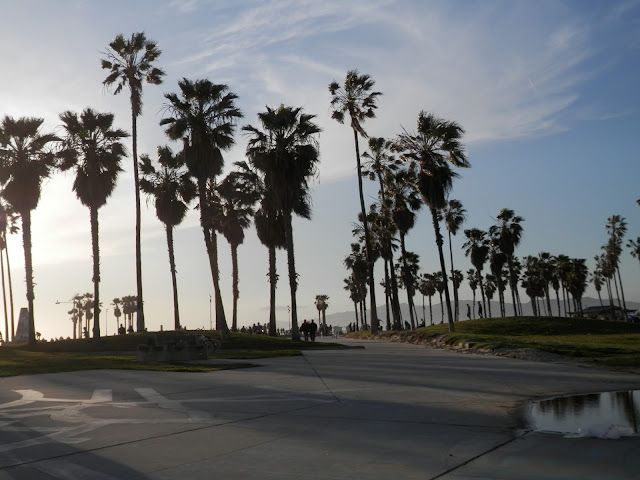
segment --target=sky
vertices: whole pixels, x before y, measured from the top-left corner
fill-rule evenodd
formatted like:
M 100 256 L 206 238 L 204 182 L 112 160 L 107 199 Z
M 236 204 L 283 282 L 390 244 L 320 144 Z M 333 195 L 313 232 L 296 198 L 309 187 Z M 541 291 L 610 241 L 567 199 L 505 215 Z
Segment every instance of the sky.
M 43 117 L 43 131 L 61 132 L 59 114 L 67 110 L 80 112 L 87 107 L 114 113 L 116 126 L 131 131 L 128 92 L 114 95 L 101 84 L 107 73 L 99 65 L 108 44 L 118 33 L 144 32 L 163 51 L 156 64 L 166 72 L 163 84 L 144 86 L 142 116 L 138 119 L 139 151 L 155 158 L 158 145 L 180 146 L 169 141 L 159 123 L 165 113 L 166 93 L 178 92 L 179 79 L 206 79 L 229 86 L 244 114 L 235 136 L 236 146 L 225 154 L 225 173 L 244 157 L 246 140 L 239 127 L 258 124 L 257 113 L 281 104 L 304 108 L 321 126 L 319 175 L 311 181 L 312 220 L 294 219 L 294 238 L 299 285 L 297 297 L 299 319 L 316 318 L 315 295 L 329 294 L 327 314 L 354 309 L 342 285 L 347 273 L 342 262 L 350 251 L 351 233 L 359 209 L 354 145 L 351 128 L 331 120 L 329 82 L 343 82 L 348 69 L 370 74 L 380 95 L 375 118 L 365 121 L 367 134 L 391 139 L 403 131 L 414 131 L 420 110 L 457 122 L 466 130 L 462 139 L 471 168 L 460 171 L 450 196 L 461 201 L 468 214 L 463 228 L 489 229 L 502 208 L 510 208 L 525 219 L 523 237 L 515 253 L 520 257 L 546 252 L 586 259 L 590 270 L 607 239 L 605 224 L 610 215 L 621 215 L 628 223 L 627 240 L 640 236 L 639 176 L 640 126 L 640 1 L 636 0 L 481 0 L 334 0 L 151 0 L 98 2 L 87 0 L 25 0 L 3 3 L 0 19 L 0 115 Z M 36 329 L 45 338 L 72 336 L 71 304 L 64 304 L 78 293 L 93 292 L 89 213 L 72 191 L 73 172 L 57 173 L 43 184 L 41 202 L 32 215 Z M 111 299 L 136 293 L 135 254 L 135 205 L 132 159 L 128 157 L 113 195 L 99 212 L 102 315 L 101 334 L 114 335 L 116 324 Z M 197 212 L 192 210 L 174 234 L 182 324 L 190 328 L 207 328 L 216 321 L 211 314 L 212 281 Z M 148 330 L 173 328 L 171 281 L 165 234 L 153 207 L 142 195 L 142 266 L 145 319 Z M 239 250 L 240 277 L 239 326 L 268 322 L 269 293 L 267 249 L 259 243 L 252 226 Z M 428 211 L 423 208 L 406 246 L 420 256 L 421 271 L 431 273 L 440 268 Z M 27 305 L 21 234 L 9 240 L 16 313 Z M 278 253 L 277 327 L 288 328 L 290 300 L 285 251 Z M 640 263 L 625 248 L 620 264 L 626 300 L 640 300 Z M 229 323 L 232 309 L 230 251 L 223 237 L 219 242 L 222 297 Z M 465 272 L 472 266 L 462 251 L 463 234 L 453 237 L 454 267 Z M 376 184 L 365 180 L 366 203 L 376 200 Z M 464 282 L 460 295 L 465 300 L 473 295 Z M 376 266 L 376 283 L 382 279 L 382 264 Z M 385 304 L 381 287 L 377 293 L 378 305 Z M 585 295 L 597 296 L 591 285 Z

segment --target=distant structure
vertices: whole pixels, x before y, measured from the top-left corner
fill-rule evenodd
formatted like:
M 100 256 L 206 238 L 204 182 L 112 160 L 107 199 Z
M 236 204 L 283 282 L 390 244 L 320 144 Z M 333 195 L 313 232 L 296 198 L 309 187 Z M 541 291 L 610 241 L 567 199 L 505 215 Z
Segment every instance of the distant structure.
M 17 328 L 15 336 L 13 341 L 19 343 L 29 342 L 29 315 L 28 308 L 20 308 L 20 310 Z

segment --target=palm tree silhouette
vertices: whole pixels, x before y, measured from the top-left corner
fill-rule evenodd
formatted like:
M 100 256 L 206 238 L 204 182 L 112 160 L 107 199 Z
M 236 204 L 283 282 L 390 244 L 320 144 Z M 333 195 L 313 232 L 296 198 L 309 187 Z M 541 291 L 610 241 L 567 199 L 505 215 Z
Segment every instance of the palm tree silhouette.
M 233 305 L 231 330 L 235 332 L 238 330 L 237 322 L 238 314 L 239 282 L 238 259 L 238 248 L 243 242 L 245 237 L 244 230 L 250 226 L 254 211 L 254 206 L 259 198 L 257 192 L 250 183 L 246 183 L 242 172 L 233 171 L 221 182 L 218 188 L 219 199 L 222 207 L 222 215 L 221 232 L 225 237 L 231 248 Z
M 12 209 L 10 205 L 2 198 L 2 194 L 0 192 L 0 264 L 2 276 L 3 302 L 5 318 L 5 325 L 6 341 L 13 340 L 15 328 L 13 294 L 10 263 L 8 249 L 8 239 L 6 235 L 16 233 L 20 230 L 17 224 L 18 216 Z M 9 310 L 11 318 L 11 330 L 9 330 L 6 288 L 6 283 L 8 283 L 9 291 Z M 6 262 L 6 270 L 7 274 L 5 278 L 5 260 Z
M 476 275 L 477 283 L 480 287 L 483 308 L 486 307 L 485 301 L 484 284 L 482 280 L 482 271 L 484 264 L 488 258 L 490 248 L 488 239 L 486 237 L 486 232 L 476 228 L 463 230 L 467 240 L 463 246 L 466 256 L 470 257 L 471 262 L 476 270 Z
M 458 175 L 451 167 L 467 168 L 471 165 L 467 160 L 460 140 L 464 131 L 456 122 L 448 121 L 438 118 L 432 114 L 421 111 L 418 117 L 417 129 L 416 133 L 410 134 L 406 131 L 398 137 L 397 147 L 402 153 L 403 158 L 410 163 L 412 169 L 416 170 L 417 181 L 415 186 L 422 196 L 424 202 L 430 209 L 439 254 L 443 286 L 447 306 L 449 329 L 452 333 L 455 328 L 449 293 L 448 282 L 443 250 L 443 238 L 440 232 L 438 216 L 438 211 L 446 206 L 446 200 L 452 187 L 453 181 Z
M 282 105 L 276 109 L 267 107 L 266 111 L 258 114 L 262 129 L 247 125 L 242 129 L 250 135 L 247 147 L 247 155 L 254 167 L 263 174 L 265 189 L 269 191 L 274 210 L 283 216 L 285 238 L 288 257 L 288 269 L 291 298 L 291 327 L 293 340 L 299 339 L 297 316 L 297 300 L 296 295 L 298 280 L 295 264 L 292 218 L 293 213 L 303 218 L 310 218 L 311 213 L 308 186 L 308 179 L 316 174 L 319 152 L 316 136 L 322 130 L 312 121 L 316 116 L 303 113 L 301 108 L 287 107 Z
M 140 187 L 154 202 L 158 219 L 165 225 L 173 292 L 174 310 L 174 327 L 177 331 L 181 326 L 180 321 L 173 234 L 174 228 L 183 221 L 189 208 L 189 203 L 196 197 L 196 187 L 184 165 L 184 161 L 181 155 L 174 155 L 170 148 L 166 146 L 160 146 L 157 150 L 158 161 L 159 167 L 157 171 L 153 165 L 151 159 L 147 154 L 140 157 L 139 168 L 142 175 L 140 182 Z
M 98 210 L 106 204 L 108 198 L 114 191 L 119 173 L 122 171 L 121 162 L 126 155 L 126 150 L 121 140 L 129 136 L 124 130 L 113 128 L 114 115 L 109 113 L 98 113 L 88 107 L 79 115 L 68 110 L 60 115 L 66 135 L 60 155 L 62 161 L 60 167 L 63 171 L 74 167 L 76 174 L 73 189 L 81 203 L 89 208 L 90 214 L 93 260 L 94 306 L 94 319 L 93 338 L 100 338 L 99 310 L 100 300 L 99 286 L 100 278 L 99 227 Z
M 55 157 L 49 145 L 60 140 L 53 134 L 41 133 L 40 129 L 44 120 L 41 118 L 23 117 L 16 119 L 5 115 L 0 126 L 0 184 L 5 184 L 3 196 L 20 216 L 22 220 L 23 245 L 25 259 L 26 295 L 28 304 L 29 324 L 29 345 L 35 345 L 34 293 L 31 226 L 31 211 L 37 207 L 40 199 L 42 180 L 50 176 L 55 164 Z
M 368 74 L 360 75 L 357 70 L 352 70 L 347 72 L 343 86 L 335 81 L 329 84 L 329 91 L 332 97 L 330 104 L 332 111 L 332 118 L 342 124 L 348 115 L 350 121 L 350 125 L 353 131 L 355 144 L 360 204 L 365 240 L 365 250 L 369 271 L 369 284 L 371 308 L 371 332 L 376 333 L 378 329 L 378 321 L 375 291 L 374 268 L 371 241 L 367 219 L 367 210 L 365 206 L 362 182 L 362 169 L 359 149 L 358 134 L 367 139 L 368 135 L 361 124 L 367 119 L 375 117 L 376 101 L 381 92 L 371 91 L 375 83 Z
M 180 96 L 174 93 L 164 94 L 167 101 L 166 110 L 170 116 L 163 118 L 159 124 L 167 126 L 166 133 L 170 139 L 183 141 L 183 152 L 189 172 L 196 180 L 200 213 L 200 221 L 209 258 L 214 288 L 216 311 L 216 328 L 221 330 L 222 339 L 229 337 L 229 330 L 225 315 L 219 283 L 219 273 L 217 253 L 217 237 L 215 225 L 210 224 L 212 216 L 208 210 L 209 201 L 208 194 L 209 182 L 215 182 L 216 177 L 222 173 L 224 162 L 222 152 L 230 149 L 235 143 L 233 138 L 236 120 L 242 117 L 242 113 L 236 106 L 237 95 L 229 91 L 228 86 L 215 84 L 206 79 L 193 81 L 184 78 L 179 81 Z
M 509 272 L 509 280 L 512 297 L 514 312 L 514 316 L 518 316 L 517 288 L 517 282 L 515 281 L 514 264 L 514 253 L 515 249 L 519 244 L 522 236 L 523 228 L 521 224 L 524 220 L 522 217 L 515 215 L 514 211 L 504 207 L 497 216 L 497 223 L 489 228 L 489 234 L 497 240 L 500 250 L 506 255 Z
M 454 266 L 452 250 L 452 235 L 455 236 L 466 219 L 466 211 L 460 201 L 455 199 L 451 199 L 447 201 L 445 208 L 441 212 L 442 218 L 446 226 L 448 234 L 451 268 L 452 276 L 454 270 Z M 459 321 L 459 308 L 458 289 L 454 286 L 454 315 L 455 321 Z
M 143 32 L 132 33 L 131 38 L 125 38 L 123 34 L 118 34 L 108 47 L 101 62 L 102 68 L 111 71 L 102 84 L 107 87 L 117 84 L 113 94 L 119 94 L 125 87 L 129 87 L 132 119 L 132 151 L 134 171 L 134 184 L 136 204 L 136 267 L 137 289 L 137 331 L 145 331 L 145 324 L 143 302 L 141 255 L 141 247 L 140 243 L 141 227 L 140 192 L 138 166 L 137 143 L 137 118 L 142 112 L 142 91 L 143 83 L 158 85 L 162 83 L 162 78 L 165 74 L 162 70 L 152 65 L 160 57 L 161 51 L 155 42 L 147 39 Z

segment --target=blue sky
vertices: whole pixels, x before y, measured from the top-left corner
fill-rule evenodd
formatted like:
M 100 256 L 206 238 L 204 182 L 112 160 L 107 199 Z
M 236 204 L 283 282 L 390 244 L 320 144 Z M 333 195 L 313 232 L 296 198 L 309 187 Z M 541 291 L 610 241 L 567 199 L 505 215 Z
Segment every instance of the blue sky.
M 391 0 L 313 1 L 218 1 L 192 0 L 113 2 L 25 0 L 6 4 L 0 22 L 0 54 L 4 67 L 0 82 L 0 114 L 44 117 L 47 130 L 58 130 L 61 111 L 91 108 L 115 113 L 118 126 L 130 130 L 128 94 L 114 96 L 102 87 L 101 53 L 116 34 L 144 31 L 163 51 L 158 64 L 167 74 L 163 85 L 145 87 L 143 115 L 139 120 L 139 152 L 154 155 L 157 146 L 169 143 L 158 123 L 162 117 L 165 93 L 178 91 L 177 82 L 183 77 L 228 84 L 245 115 L 240 125 L 257 123 L 257 112 L 282 104 L 304 107 L 322 126 L 320 176 L 312 183 L 313 221 L 296 220 L 294 236 L 300 284 L 298 295 L 299 319 L 315 316 L 314 297 L 318 294 L 329 294 L 329 313 L 353 309 L 343 286 L 344 266 L 358 205 L 352 130 L 330 119 L 328 84 L 355 68 L 372 76 L 381 95 L 376 117 L 364 125 L 370 135 L 393 138 L 404 129 L 412 130 L 421 109 L 461 124 L 466 132 L 463 139 L 471 168 L 462 172 L 450 197 L 461 200 L 469 215 L 464 228 L 488 229 L 501 208 L 510 208 L 525 218 L 523 239 L 516 255 L 535 255 L 543 251 L 587 259 L 590 268 L 606 239 L 605 220 L 614 213 L 627 218 L 629 239 L 640 236 L 640 218 L 637 153 L 640 149 L 639 116 L 640 1 L 395 1 Z M 72 335 L 67 305 L 55 305 L 79 292 L 92 292 L 89 214 L 71 191 L 72 174 L 57 174 L 44 185 L 41 203 L 33 215 L 36 327 L 46 338 Z M 100 212 L 101 298 L 108 300 L 135 292 L 135 220 L 132 166 L 129 158 L 114 195 Z M 191 328 L 209 326 L 209 296 L 213 289 L 196 211 L 175 233 L 182 322 Z M 163 228 L 146 202 L 143 206 L 143 274 L 146 322 L 150 330 L 173 325 L 169 268 Z M 267 254 L 251 228 L 240 251 L 240 325 L 268 320 Z M 408 248 L 419 254 L 423 272 L 432 272 L 439 268 L 429 216 L 424 209 L 408 239 Z M 10 242 L 16 307 L 26 306 L 21 238 L 17 235 Z M 627 299 L 640 300 L 640 263 L 624 251 L 621 268 Z M 279 254 L 278 326 L 287 327 L 289 296 L 284 252 Z M 231 313 L 231 270 L 226 242 L 220 240 L 222 291 L 228 317 Z M 227 169 L 243 157 L 245 138 L 238 132 L 235 148 L 226 155 Z M 461 235 L 454 239 L 456 268 L 466 271 L 472 266 L 460 251 Z M 115 332 L 112 308 L 102 317 L 102 332 Z M 370 201 L 377 193 L 371 182 L 366 193 Z M 461 298 L 472 297 L 464 286 Z

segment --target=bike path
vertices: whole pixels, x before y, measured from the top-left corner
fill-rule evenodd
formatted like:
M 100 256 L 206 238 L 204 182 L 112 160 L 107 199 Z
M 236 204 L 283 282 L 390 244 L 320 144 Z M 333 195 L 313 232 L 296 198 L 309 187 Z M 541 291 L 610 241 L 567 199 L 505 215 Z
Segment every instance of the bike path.
M 639 437 L 617 439 L 571 438 L 528 431 L 520 422 L 519 410 L 529 400 L 563 394 L 640 389 L 639 375 L 483 355 L 472 355 L 401 344 L 339 340 L 347 345 L 365 348 L 305 351 L 304 356 L 259 360 L 260 367 L 207 373 L 177 373 L 114 371 L 75 372 L 0 379 L 0 479 L 209 479 L 432 479 L 638 479 L 640 470 Z

